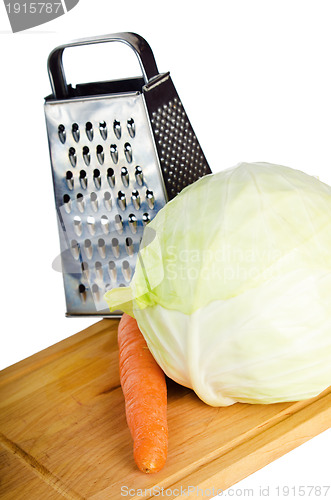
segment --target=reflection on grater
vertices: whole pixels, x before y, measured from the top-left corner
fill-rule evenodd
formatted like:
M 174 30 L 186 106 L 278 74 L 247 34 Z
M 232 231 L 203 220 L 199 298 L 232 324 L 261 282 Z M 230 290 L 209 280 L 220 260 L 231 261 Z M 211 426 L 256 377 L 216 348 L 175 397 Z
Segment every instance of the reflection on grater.
M 143 38 L 133 33 L 118 34 L 77 41 L 58 47 L 51 52 L 48 61 L 48 67 L 53 93 L 45 99 L 45 111 L 53 178 L 55 199 L 59 225 L 62 267 L 66 299 L 67 315 L 93 315 L 112 316 L 103 298 L 104 292 L 113 287 L 126 286 L 131 280 L 144 227 L 166 203 L 185 187 L 199 178 L 211 172 L 170 77 L 169 73 L 159 75 L 151 48 Z M 79 84 L 73 87 L 66 82 L 62 62 L 63 50 L 68 47 L 113 41 L 126 43 L 136 53 L 143 73 L 142 77 L 84 84 Z

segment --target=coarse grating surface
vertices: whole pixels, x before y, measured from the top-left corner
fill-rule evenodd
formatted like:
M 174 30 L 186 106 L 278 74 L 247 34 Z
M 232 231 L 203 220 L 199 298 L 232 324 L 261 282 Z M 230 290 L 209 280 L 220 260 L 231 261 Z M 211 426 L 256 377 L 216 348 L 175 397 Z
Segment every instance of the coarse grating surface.
M 160 166 L 142 96 L 138 93 L 124 96 L 66 100 L 46 104 L 45 109 L 52 163 L 55 198 L 59 219 L 61 256 L 68 314 L 110 314 L 102 295 L 110 288 L 127 285 L 131 280 L 144 227 L 167 202 Z
M 189 121 L 180 99 L 175 97 L 152 113 L 151 123 L 156 139 L 157 146 L 159 151 L 159 158 L 164 177 L 164 181 L 170 198 L 174 197 L 185 187 L 205 175 L 211 173 L 210 169 Z

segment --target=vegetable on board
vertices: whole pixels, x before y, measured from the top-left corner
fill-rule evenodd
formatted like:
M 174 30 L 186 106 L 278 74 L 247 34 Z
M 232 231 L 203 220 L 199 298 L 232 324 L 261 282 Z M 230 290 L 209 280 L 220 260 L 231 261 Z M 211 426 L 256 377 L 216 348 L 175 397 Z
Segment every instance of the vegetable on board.
M 168 443 L 167 408 L 167 391 L 165 375 L 154 359 L 148 348 L 135 319 L 124 313 L 119 323 L 118 332 L 120 379 L 125 400 L 126 416 L 128 425 L 134 441 L 134 459 L 140 470 L 146 473 L 154 473 L 160 471 L 166 462 Z
M 110 290 L 105 296 L 110 308 L 124 310 L 134 316 L 151 352 L 165 373 L 176 382 L 193 389 L 202 400 L 212 406 L 225 406 L 238 402 L 263 404 L 302 400 L 316 396 L 331 385 L 331 187 L 310 175 L 284 166 L 262 163 L 242 163 L 232 168 L 203 177 L 185 189 L 161 209 L 145 228 L 132 281 L 129 287 Z

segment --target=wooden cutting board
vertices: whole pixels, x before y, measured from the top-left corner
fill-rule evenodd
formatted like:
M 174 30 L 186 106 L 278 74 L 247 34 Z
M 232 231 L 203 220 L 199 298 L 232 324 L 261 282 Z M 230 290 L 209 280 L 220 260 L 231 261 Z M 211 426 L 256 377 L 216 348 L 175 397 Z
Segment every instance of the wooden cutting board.
M 329 427 L 331 420 L 331 389 L 327 390 L 316 398 L 303 402 L 262 405 L 237 404 L 224 408 L 212 408 L 200 401 L 192 391 L 168 381 L 169 453 L 167 463 L 162 471 L 153 475 L 146 475 L 137 470 L 132 455 L 132 440 L 126 424 L 123 398 L 119 381 L 117 339 L 118 320 L 104 319 L 83 331 L 2 371 L 0 379 L 1 403 L 0 430 L 0 464 L 1 478 L 0 497 L 4 499 L 55 500 L 60 498 L 102 500 L 118 499 L 125 495 L 131 498 L 151 498 L 159 495 L 162 487 L 166 498 L 197 498 L 198 487 L 205 492 L 204 498 L 214 496 L 217 489 L 224 490 Z

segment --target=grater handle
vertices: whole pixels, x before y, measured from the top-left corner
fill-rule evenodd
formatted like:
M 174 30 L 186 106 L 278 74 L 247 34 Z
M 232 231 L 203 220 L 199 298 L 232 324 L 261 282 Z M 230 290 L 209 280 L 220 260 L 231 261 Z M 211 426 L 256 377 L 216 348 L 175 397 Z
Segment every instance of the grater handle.
M 63 65 L 63 53 L 66 48 L 85 45 L 109 42 L 121 42 L 126 44 L 135 52 L 142 70 L 144 80 L 146 84 L 159 74 L 153 53 L 149 45 L 144 38 L 137 34 L 129 32 L 121 32 L 113 34 L 77 40 L 57 47 L 51 52 L 48 58 L 48 72 L 51 84 L 52 92 L 55 98 L 62 99 L 69 96 L 68 88 Z

